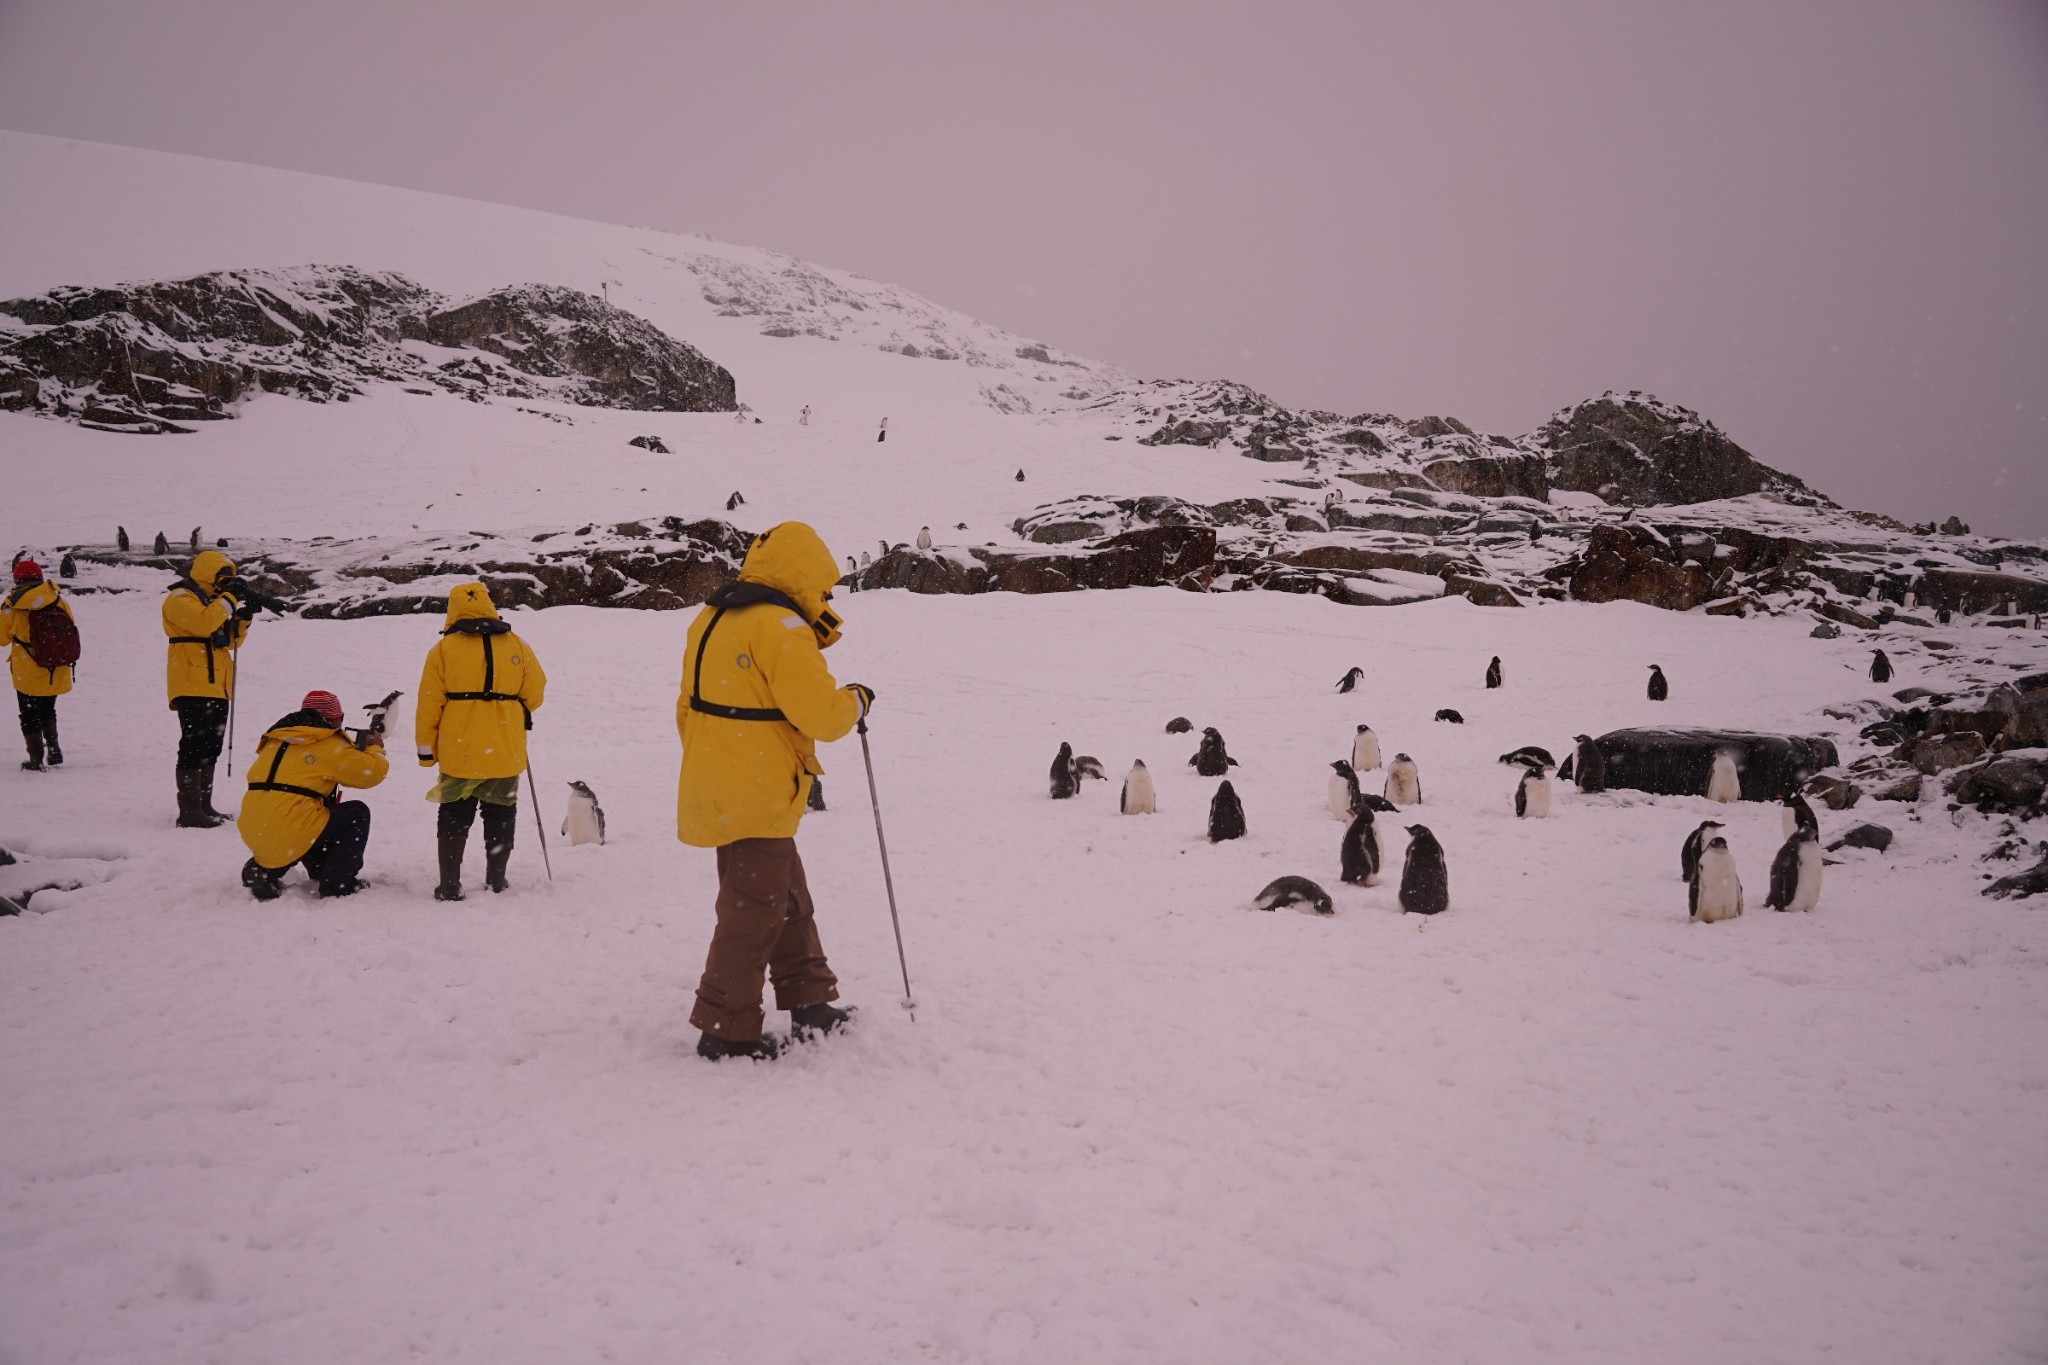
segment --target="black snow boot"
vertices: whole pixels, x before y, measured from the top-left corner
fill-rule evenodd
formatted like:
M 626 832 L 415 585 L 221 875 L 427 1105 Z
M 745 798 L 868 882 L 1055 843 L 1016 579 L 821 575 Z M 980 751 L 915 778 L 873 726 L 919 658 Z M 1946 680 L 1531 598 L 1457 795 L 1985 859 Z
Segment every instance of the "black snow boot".
M 213 828 L 227 821 L 229 817 L 212 810 L 209 799 L 212 776 L 212 768 L 195 768 L 177 769 L 178 810 L 177 826 L 183 828 Z
M 441 834 L 438 840 L 440 883 L 435 888 L 434 897 L 437 901 L 452 902 L 464 899 L 461 883 L 461 875 L 467 837 L 466 832 L 461 834 Z
M 486 865 L 486 887 L 495 894 L 507 890 L 507 870 L 515 839 L 517 807 L 483 803 L 481 810 L 485 841 Z
M 765 1035 L 757 1040 L 730 1040 L 706 1031 L 701 1033 L 696 1050 L 699 1057 L 713 1061 L 740 1058 L 756 1060 L 772 1060 L 780 1054 L 781 1046 L 776 1037 Z
M 200 801 L 205 811 L 217 825 L 234 822 L 235 816 L 212 807 L 212 799 L 217 767 L 210 763 L 204 767 L 195 770 L 200 776 Z
M 60 746 L 56 724 L 54 717 L 50 717 L 42 724 L 42 733 L 46 750 L 45 761 L 47 765 L 53 767 L 63 765 L 64 759 Z
M 827 1003 L 817 1003 L 794 1007 L 789 1011 L 792 1023 L 792 1040 L 802 1041 L 849 1028 L 859 1012 L 856 1008 L 841 1009 Z
M 23 720 L 22 729 L 28 757 L 20 766 L 24 771 L 43 771 L 45 767 L 44 744 L 43 732 L 38 722 Z
M 281 893 L 281 872 L 263 868 L 252 858 L 246 862 L 241 873 L 242 884 L 248 889 L 255 900 L 267 902 L 276 899 Z
M 318 896 L 323 899 L 349 896 L 367 888 L 369 884 L 361 879 L 351 877 L 341 882 L 332 884 L 323 882 L 319 885 Z

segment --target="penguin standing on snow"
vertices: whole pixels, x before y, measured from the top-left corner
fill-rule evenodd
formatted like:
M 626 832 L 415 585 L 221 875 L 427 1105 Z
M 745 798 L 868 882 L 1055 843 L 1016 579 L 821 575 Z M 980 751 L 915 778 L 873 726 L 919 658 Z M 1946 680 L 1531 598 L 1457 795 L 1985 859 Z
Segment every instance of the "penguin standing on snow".
M 164 532 L 160 531 L 156 534 L 153 544 L 153 554 L 164 555 L 169 553 L 169 545 Z
M 1050 768 L 1050 797 L 1055 800 L 1071 799 L 1078 792 L 1079 777 L 1070 742 L 1063 741 Z
M 933 548 L 933 543 L 929 526 L 922 526 L 916 537 L 916 545 L 921 550 L 929 550 Z
M 872 558 L 865 550 L 860 557 L 860 566 L 863 570 L 872 566 Z
M 1493 656 L 1485 674 L 1485 685 L 1488 690 L 1499 689 L 1503 684 L 1504 678 L 1501 660 L 1498 656 Z
M 1119 799 L 1121 813 L 1128 815 L 1156 813 L 1156 792 L 1148 770 L 1142 760 L 1136 760 L 1124 780 Z
M 1367 725 L 1361 724 L 1356 727 L 1351 764 L 1354 770 L 1361 773 L 1380 769 L 1382 761 L 1380 748 L 1376 733 Z
M 1362 806 L 1345 831 L 1340 848 L 1341 879 L 1348 884 L 1368 886 L 1375 884 L 1383 861 L 1376 829 L 1374 811 L 1368 806 Z
M 1782 834 L 1789 839 L 1800 827 L 1811 829 L 1817 837 L 1819 830 L 1817 816 L 1808 802 L 1795 790 L 1784 797 L 1781 808 Z
M 591 789 L 582 781 L 569 781 L 570 794 L 567 809 L 560 831 L 572 846 L 592 843 L 605 844 L 605 819 L 603 811 Z
M 1744 897 L 1734 859 L 1725 838 L 1716 835 L 1701 849 L 1695 873 L 1689 880 L 1689 919 L 1710 923 L 1738 917 L 1744 912 Z
M 1336 686 L 1336 690 L 1340 693 L 1348 693 L 1354 690 L 1363 677 L 1363 671 L 1361 667 L 1354 666 L 1345 673 Z
M 1344 821 L 1350 821 L 1363 804 L 1357 775 L 1351 764 L 1342 759 L 1331 762 L 1332 775 L 1327 782 L 1327 801 L 1332 817 Z
M 1398 898 L 1404 913 L 1432 915 L 1443 912 L 1448 906 L 1448 881 L 1444 851 L 1432 832 L 1425 825 L 1406 826 L 1410 837 L 1405 856 Z
M 1710 841 L 1718 837 L 1724 828 L 1721 822 L 1706 820 L 1684 841 L 1681 850 L 1681 879 L 1688 882 L 1692 881 L 1698 868 L 1702 851 Z
M 1884 650 L 1880 648 L 1875 650 L 1869 671 L 1870 678 L 1873 682 L 1882 684 L 1890 681 L 1893 675 L 1893 667 Z
M 876 440 L 878 444 L 886 441 L 888 420 L 886 416 L 880 420 L 880 425 Z
M 1575 736 L 1577 747 L 1574 756 L 1576 763 L 1574 778 L 1580 793 L 1595 793 L 1606 791 L 1606 763 L 1604 755 L 1596 743 L 1588 735 Z
M 1551 792 L 1550 783 L 1541 767 L 1530 765 L 1524 772 L 1515 792 L 1514 802 L 1517 818 L 1546 818 L 1550 812 Z
M 1818 836 L 1811 830 L 1799 828 L 1781 847 L 1773 861 L 1767 907 L 1782 911 L 1812 911 L 1817 904 L 1821 888 L 1823 861 Z
M 736 490 L 730 495 L 725 510 L 732 511 L 745 504 L 745 499 L 740 491 Z
M 1668 683 L 1660 665 L 1650 665 L 1651 674 L 1647 688 L 1647 696 L 1649 700 L 1659 702 L 1667 700 L 1669 693 Z
M 1207 838 L 1213 843 L 1243 837 L 1247 831 L 1244 809 L 1231 784 L 1227 779 L 1218 786 L 1210 807 Z
M 1259 892 L 1254 902 L 1254 908 L 1261 911 L 1274 911 L 1283 906 L 1306 904 L 1318 915 L 1334 915 L 1334 905 L 1328 893 L 1316 883 L 1307 878 L 1290 875 L 1275 879 Z
M 1384 794 L 1386 799 L 1397 806 L 1420 804 L 1423 799 L 1418 770 L 1413 760 L 1406 753 L 1398 753 L 1388 767 Z
M 1740 786 L 1739 773 L 1733 754 L 1725 749 L 1716 752 L 1706 786 L 1705 794 L 1708 800 L 1724 803 L 1732 803 L 1740 800 Z
M 1225 776 L 1230 766 L 1236 766 L 1236 760 L 1228 757 L 1223 738 L 1215 727 L 1205 727 L 1198 752 L 1190 758 L 1189 763 L 1202 776 Z
M 117 548 L 124 553 L 130 550 L 130 541 L 129 536 L 124 526 L 117 526 Z

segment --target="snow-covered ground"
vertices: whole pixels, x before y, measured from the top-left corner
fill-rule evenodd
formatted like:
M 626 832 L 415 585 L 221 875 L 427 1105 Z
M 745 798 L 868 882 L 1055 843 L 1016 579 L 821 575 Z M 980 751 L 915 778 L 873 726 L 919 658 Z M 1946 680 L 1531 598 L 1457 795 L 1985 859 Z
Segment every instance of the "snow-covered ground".
M 827 749 L 829 810 L 801 833 L 829 949 L 862 1029 L 767 1066 L 701 1064 L 684 1016 L 710 928 L 711 858 L 673 841 L 673 701 L 685 615 L 562 609 L 517 618 L 552 675 L 534 752 L 551 833 L 569 777 L 599 791 L 613 842 L 554 852 L 550 885 L 526 820 L 509 895 L 436 905 L 426 776 L 408 763 L 372 793 L 371 891 L 345 901 L 247 899 L 234 831 L 175 831 L 153 594 L 81 597 L 88 669 L 61 711 L 68 765 L 40 777 L 0 768 L 1 843 L 105 878 L 0 922 L 0 1361 L 1126 1361 L 2028 1361 L 2047 1349 L 2048 919 L 2030 903 L 1980 900 L 1983 818 L 1880 803 L 1820 816 L 1827 836 L 1868 817 L 1898 831 L 1890 854 L 1844 853 L 1811 917 L 1762 910 L 1776 808 L 1562 791 L 1552 820 L 1516 822 L 1501 751 L 1647 721 L 1841 731 L 1818 707 L 1871 694 L 1857 642 L 1809 640 L 1804 622 L 1683 616 L 1631 605 L 1350 609 L 1312 598 L 1141 591 L 1034 597 L 852 596 L 834 669 L 879 689 L 872 739 L 918 1008 L 905 1017 L 856 739 Z M 1396 913 L 1394 887 L 1341 887 L 1323 779 L 1360 720 L 1416 759 L 1451 872 L 1452 910 L 1428 923 Z M 261 622 L 248 647 L 237 756 L 309 686 L 332 687 L 352 706 L 415 680 L 433 619 Z M 1729 820 L 1751 912 L 1715 927 L 1686 924 L 1677 845 L 1709 813 Z M 1224 731 L 1252 832 L 1218 847 L 1201 838 L 1211 782 L 1184 767 L 1195 737 L 1160 733 L 1174 714 Z M 1141 756 L 1160 780 L 1159 815 L 1119 817 L 1113 781 L 1051 803 L 1043 773 L 1062 738 L 1119 774 Z M 1337 894 L 1335 918 L 1245 908 L 1277 874 L 1309 874 Z M 2022 663 L 2039 641 L 1987 629 L 1983 654 Z M 1646 662 L 1671 674 L 1670 703 L 1643 700 Z M 1331 685 L 1353 663 L 1367 681 L 1348 697 Z M 1913 661 L 1891 686 L 1942 678 Z M 1495 652 L 1509 685 L 1480 687 Z

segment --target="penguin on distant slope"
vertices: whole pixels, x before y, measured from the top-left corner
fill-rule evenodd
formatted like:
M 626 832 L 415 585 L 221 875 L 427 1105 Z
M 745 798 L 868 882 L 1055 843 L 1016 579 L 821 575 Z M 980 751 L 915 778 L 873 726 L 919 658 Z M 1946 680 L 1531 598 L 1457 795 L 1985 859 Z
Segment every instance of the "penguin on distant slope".
M 1237 765 L 1235 760 L 1228 757 L 1224 739 L 1215 727 L 1205 727 L 1199 749 L 1188 761 L 1200 776 L 1225 776 L 1229 767 Z
M 1336 686 L 1336 690 L 1340 693 L 1348 693 L 1354 690 L 1364 676 L 1362 668 L 1354 666 L 1345 673 Z
M 1880 648 L 1874 651 L 1869 671 L 1870 680 L 1880 684 L 1889 682 L 1893 675 L 1893 667 L 1884 650 Z
M 1498 689 L 1503 686 L 1504 676 L 1501 660 L 1498 656 L 1493 656 L 1485 674 L 1485 685 L 1488 690 Z
M 1694 874 L 1688 881 L 1689 918 L 1710 923 L 1741 916 L 1744 908 L 1744 897 L 1735 862 L 1725 838 L 1716 835 L 1701 850 Z
M 1649 667 L 1651 675 L 1648 682 L 1647 695 L 1649 700 L 1660 702 L 1667 700 L 1669 693 L 1668 682 L 1660 666 L 1654 664 Z
M 1248 832 L 1243 807 L 1231 783 L 1226 779 L 1218 787 L 1212 799 L 1209 815 L 1207 838 L 1213 843 L 1242 837 Z
M 1732 803 L 1740 800 L 1740 785 L 1739 772 L 1733 754 L 1724 749 L 1716 752 L 1706 786 L 1705 794 L 1708 800 L 1724 803 Z
M 1590 737 L 1584 734 L 1575 737 L 1577 746 L 1574 757 L 1576 761 L 1575 780 L 1579 791 L 1583 793 L 1595 793 L 1606 791 L 1606 762 L 1604 754 Z
M 1276 879 L 1259 892 L 1254 902 L 1254 908 L 1261 911 L 1273 911 L 1283 906 L 1306 904 L 1318 915 L 1334 915 L 1334 905 L 1328 893 L 1316 883 L 1305 877 L 1287 875 Z
M 567 809 L 560 831 L 572 846 L 592 843 L 605 844 L 605 816 L 592 790 L 583 781 L 569 781 L 570 794 Z
M 1539 766 L 1526 767 L 1515 793 L 1514 802 L 1517 818 L 1546 818 L 1550 812 L 1551 790 L 1548 778 Z
M 1767 907 L 1782 911 L 1812 911 L 1817 904 L 1821 888 L 1823 860 L 1817 833 L 1801 827 L 1782 846 L 1773 860 Z
M 1356 772 L 1362 773 L 1380 769 L 1382 762 L 1380 747 L 1376 734 L 1368 725 L 1361 724 L 1356 727 L 1351 763 Z
M 1351 764 L 1343 759 L 1331 762 L 1332 774 L 1327 783 L 1327 801 L 1332 817 L 1344 821 L 1351 820 L 1361 805 L 1361 794 L 1357 775 Z
M 1142 760 L 1136 760 L 1125 779 L 1120 793 L 1119 804 L 1120 812 L 1129 815 L 1156 813 L 1156 792 L 1148 770 Z
M 1384 793 L 1386 799 L 1397 806 L 1420 804 L 1423 800 L 1419 773 L 1413 760 L 1406 753 L 1398 753 L 1388 767 Z
M 1374 813 L 1371 807 L 1362 805 L 1345 832 L 1340 847 L 1341 878 L 1345 883 L 1366 886 L 1374 885 L 1383 861 L 1378 839 Z
M 1425 825 L 1406 826 L 1410 837 L 1405 856 L 1398 898 L 1403 912 L 1430 915 L 1440 913 L 1448 907 L 1448 879 L 1444 851 L 1432 832 Z
M 1050 768 L 1050 797 L 1055 800 L 1069 799 L 1076 795 L 1078 788 L 1078 774 L 1070 743 L 1063 741 Z
M 1698 868 L 1701 852 L 1709 841 L 1717 837 L 1725 827 L 1721 822 L 1708 820 L 1703 822 L 1686 838 L 1681 849 L 1681 879 L 1690 882 Z
M 1165 733 L 1170 734 L 1187 733 L 1192 731 L 1192 725 L 1187 717 L 1177 716 L 1167 723 L 1165 727 Z
M 1816 814 L 1802 795 L 1795 791 L 1783 797 L 1781 809 L 1782 834 L 1788 838 L 1800 827 L 1810 828 L 1818 835 L 1819 827 Z

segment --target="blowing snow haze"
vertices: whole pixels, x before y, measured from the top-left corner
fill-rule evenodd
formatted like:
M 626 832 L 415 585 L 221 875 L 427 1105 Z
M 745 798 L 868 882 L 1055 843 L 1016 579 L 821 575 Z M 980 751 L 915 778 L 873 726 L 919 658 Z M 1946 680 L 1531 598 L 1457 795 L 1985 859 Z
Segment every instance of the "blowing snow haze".
M 1958 515 L 1982 532 L 2035 536 L 2048 529 L 2048 277 L 2037 226 L 2048 219 L 2048 21 L 2039 5 L 1984 0 L 1934 9 L 1892 2 L 1662 12 L 1594 5 L 1360 8 L 1052 4 L 1016 11 L 892 4 L 726 11 L 621 3 L 516 12 L 474 1 L 333 8 L 15 0 L 0 9 L 0 126 L 316 172 L 757 244 L 894 282 L 1003 328 L 1145 375 L 1238 380 L 1292 408 L 1449 415 L 1481 431 L 1530 432 L 1568 402 L 1638 388 L 1710 416 L 1747 450 L 1839 501 L 1916 522 Z M 10 295 L 111 280 L 90 269 L 6 283 Z M 176 267 L 186 273 L 256 264 L 219 254 Z

